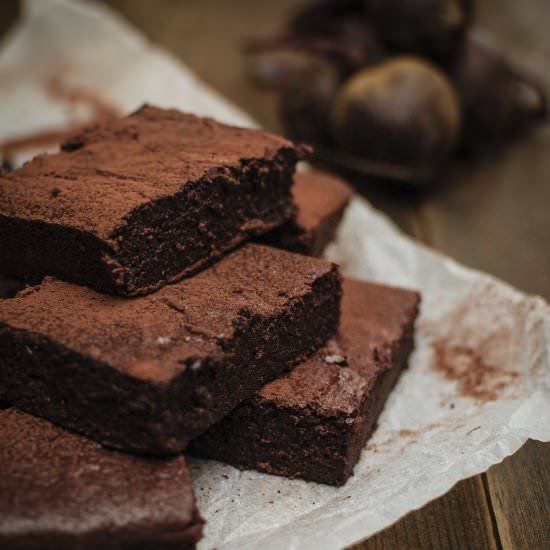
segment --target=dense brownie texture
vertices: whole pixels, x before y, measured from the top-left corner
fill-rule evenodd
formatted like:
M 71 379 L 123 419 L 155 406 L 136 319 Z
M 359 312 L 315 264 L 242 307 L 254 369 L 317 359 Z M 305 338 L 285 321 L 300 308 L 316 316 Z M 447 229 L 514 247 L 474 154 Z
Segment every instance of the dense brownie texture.
M 176 111 L 145 106 L 131 115 L 85 131 L 64 144 L 60 153 L 39 156 L 22 167 L 0 178 L 0 271 L 9 275 L 35 278 L 50 274 L 64 280 L 90 286 L 109 294 L 132 295 L 147 293 L 164 284 L 195 272 L 248 238 L 262 234 L 286 222 L 295 213 L 291 192 L 292 176 L 297 159 L 306 153 L 306 147 L 297 147 L 283 138 L 256 130 L 236 128 Z
M 273 474 L 304 479 L 334 485 L 342 485 L 350 476 L 366 441 L 372 433 L 384 404 L 400 373 L 406 365 L 413 346 L 414 321 L 417 315 L 420 297 L 416 292 L 345 279 L 340 332 L 326 346 L 286 375 L 267 385 L 251 399 L 247 400 L 228 416 L 190 444 L 189 452 L 197 456 L 225 461 L 238 467 L 256 469 Z
M 98 294 L 93 290 L 47 277 L 41 285 L 24 290 L 11 300 L 0 300 L 0 397 L 27 411 L 83 433 L 105 444 L 142 453 L 164 454 L 183 450 L 188 442 L 270 381 L 279 376 L 314 351 L 337 331 L 342 283 L 336 266 L 319 260 L 259 245 L 249 244 L 227 256 L 210 268 L 150 295 L 131 299 Z
M 282 226 L 259 238 L 260 242 L 298 253 L 314 256 L 320 256 L 327 244 L 333 240 L 339 223 L 348 204 L 353 194 L 352 188 L 341 179 L 326 172 L 312 170 L 295 175 L 293 190 L 293 194 L 297 208 L 297 212 L 294 218 Z
M 10 408 L 0 412 L 0 547 L 8 549 L 96 549 L 100 548 L 133 549 L 193 549 L 201 537 L 203 522 L 196 507 L 190 474 L 183 456 L 167 459 L 144 458 L 109 450 L 83 437 L 66 431 L 44 420 Z

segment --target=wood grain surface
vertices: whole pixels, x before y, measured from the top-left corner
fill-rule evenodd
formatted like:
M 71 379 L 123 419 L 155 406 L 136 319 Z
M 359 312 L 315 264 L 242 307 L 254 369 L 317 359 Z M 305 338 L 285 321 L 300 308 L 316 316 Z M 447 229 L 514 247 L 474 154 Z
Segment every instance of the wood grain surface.
M 457 166 L 438 190 L 422 196 L 414 193 L 398 193 L 365 183 L 365 179 L 348 175 L 360 193 L 389 214 L 404 231 L 469 265 L 492 273 L 524 291 L 550 297 L 550 129 L 545 129 L 526 139 L 517 142 L 474 166 Z M 413 512 L 388 529 L 355 546 L 353 550 L 426 549 L 550 549 L 550 445 L 530 441 L 518 452 L 484 474 L 461 482 L 444 496 Z M 170 50 L 215 88 L 246 110 L 268 129 L 279 130 L 276 101 L 270 93 L 256 91 L 246 80 L 241 48 L 246 38 L 265 34 L 278 28 L 286 14 L 305 2 L 300 0 L 279 0 L 275 3 L 252 0 L 105 0 L 152 40 Z M 478 0 L 477 25 L 489 30 L 512 57 L 550 78 L 550 0 Z M 0 31 L 15 16 L 14 2 L 3 0 L 0 10 Z

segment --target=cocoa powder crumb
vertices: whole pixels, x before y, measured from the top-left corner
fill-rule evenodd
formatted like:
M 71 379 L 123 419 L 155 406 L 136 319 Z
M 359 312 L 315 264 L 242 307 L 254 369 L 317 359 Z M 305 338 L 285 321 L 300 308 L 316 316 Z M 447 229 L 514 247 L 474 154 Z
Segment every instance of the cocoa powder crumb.
M 451 344 L 443 340 L 436 340 L 432 345 L 434 356 L 432 367 L 448 379 L 457 383 L 458 390 L 461 395 L 481 401 L 491 401 L 496 400 L 504 389 L 518 377 L 518 373 L 510 371 L 491 365 L 470 347 Z
M 380 450 L 378 445 L 374 443 L 370 442 L 366 445 L 365 449 L 371 452 L 378 453 Z
M 399 431 L 399 436 L 402 437 L 411 437 L 417 435 L 418 435 L 418 430 L 403 429 Z

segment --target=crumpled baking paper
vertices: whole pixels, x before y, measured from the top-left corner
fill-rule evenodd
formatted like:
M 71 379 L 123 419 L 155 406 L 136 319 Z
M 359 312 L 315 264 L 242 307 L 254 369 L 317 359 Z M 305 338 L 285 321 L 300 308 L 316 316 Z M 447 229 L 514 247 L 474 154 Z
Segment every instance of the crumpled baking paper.
M 528 438 L 550 441 L 550 307 L 540 298 L 524 295 L 494 278 L 466 268 L 402 235 L 385 216 L 371 208 L 363 199 L 355 198 L 347 211 L 335 242 L 328 247 L 327 256 L 340 263 L 346 275 L 417 289 L 424 295 L 414 354 L 384 410 L 378 428 L 366 448 L 352 478 L 344 487 L 336 488 L 236 469 L 216 462 L 190 460 L 200 510 L 208 522 L 201 549 L 337 549 L 367 537 L 449 490 L 458 481 L 484 471 L 521 447 Z M 90 90 L 122 111 L 132 110 L 145 101 L 209 115 L 226 122 L 241 125 L 255 125 L 250 118 L 207 87 L 173 57 L 150 44 L 118 16 L 102 5 L 73 0 L 30 0 L 25 3 L 24 16 L 0 49 L 0 141 L 87 120 L 86 100 L 77 105 L 51 93 L 51 79 L 61 79 L 64 87 Z M 36 151 L 21 152 L 20 161 Z

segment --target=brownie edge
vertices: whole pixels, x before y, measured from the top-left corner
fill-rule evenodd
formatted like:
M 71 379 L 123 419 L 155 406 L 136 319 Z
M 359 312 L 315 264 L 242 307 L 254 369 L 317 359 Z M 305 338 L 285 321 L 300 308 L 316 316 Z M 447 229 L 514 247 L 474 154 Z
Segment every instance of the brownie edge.
M 292 191 L 297 208 L 296 214 L 288 222 L 268 233 L 258 238 L 259 242 L 301 254 L 319 257 L 327 245 L 334 239 L 339 224 L 346 208 L 353 195 L 353 189 L 343 180 L 327 172 L 315 170 L 309 170 L 295 174 Z
M 98 548 L 113 549 L 194 549 L 201 536 L 204 522 L 197 509 L 189 471 L 183 456 L 166 459 L 143 458 L 106 449 L 92 441 L 64 430 L 46 421 L 11 408 L 0 411 L 0 547 L 8 549 L 94 550 Z

